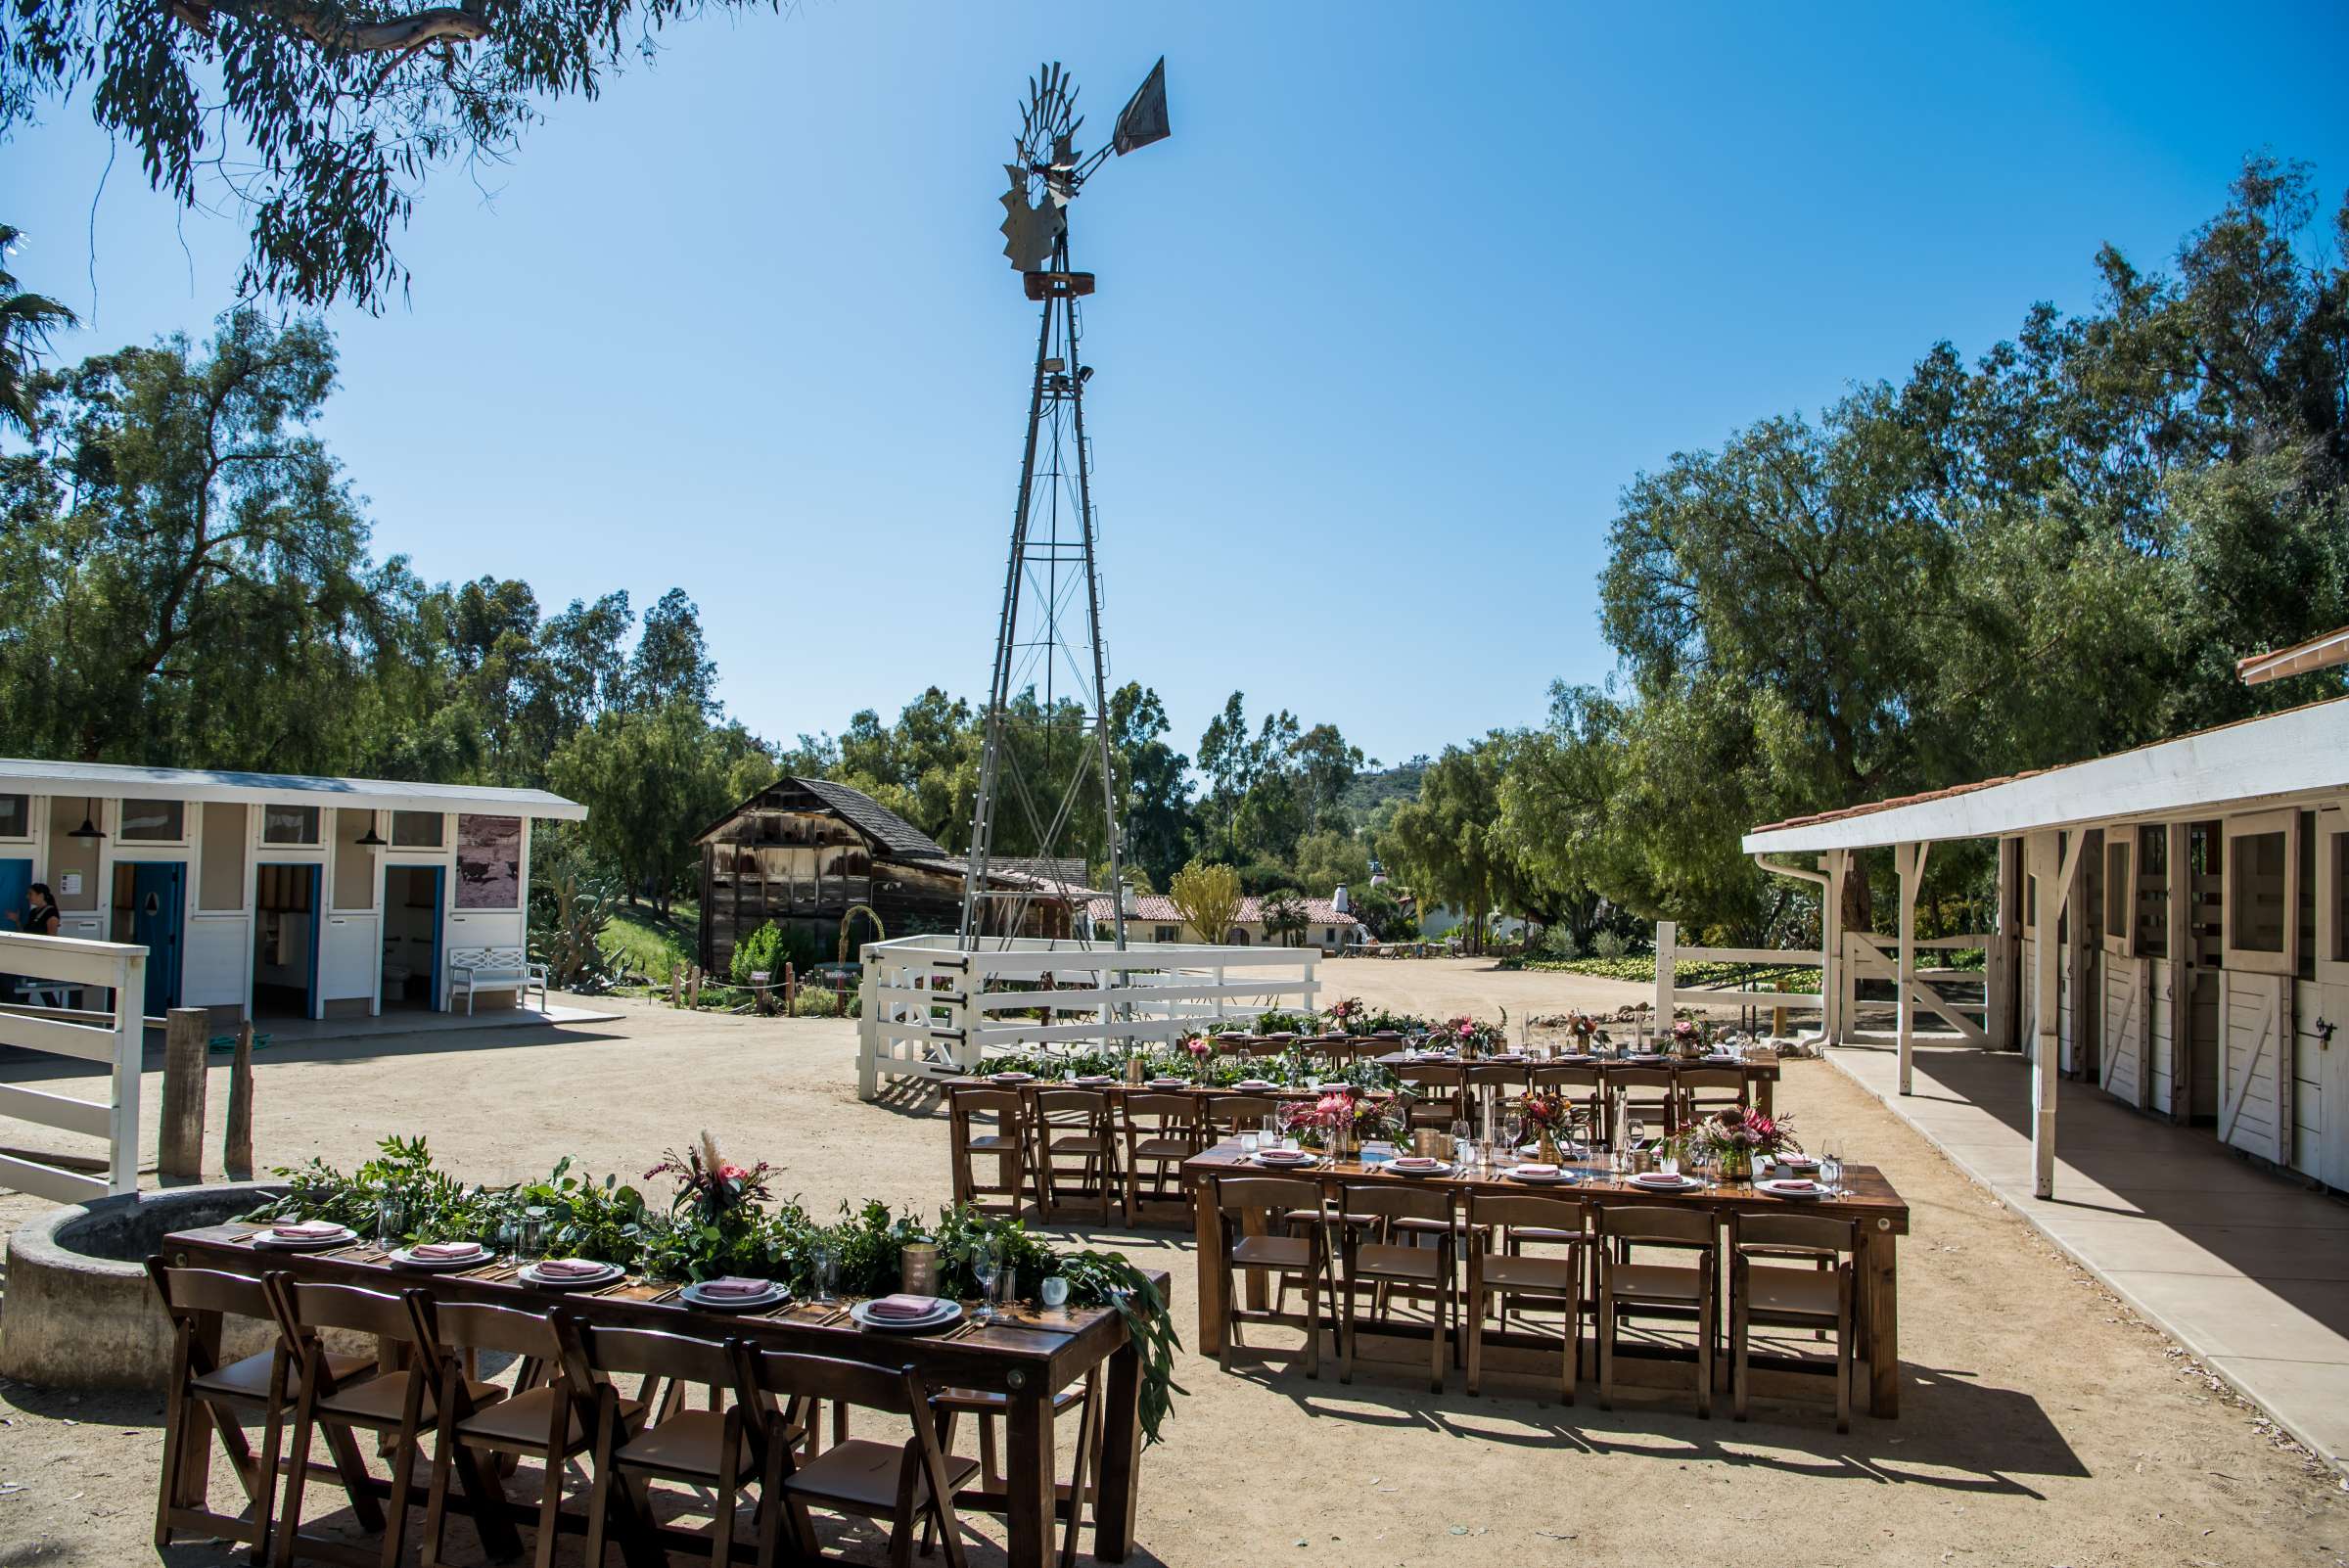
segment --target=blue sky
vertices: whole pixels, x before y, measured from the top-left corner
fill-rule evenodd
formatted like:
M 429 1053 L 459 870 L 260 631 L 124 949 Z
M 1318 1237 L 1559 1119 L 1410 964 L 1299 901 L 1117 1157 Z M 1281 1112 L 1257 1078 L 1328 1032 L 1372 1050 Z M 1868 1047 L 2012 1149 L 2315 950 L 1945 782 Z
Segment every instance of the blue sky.
M 506 167 L 436 174 L 398 250 L 416 276 L 410 300 L 375 317 L 338 311 L 344 377 L 322 432 L 370 504 L 379 554 L 404 551 L 427 577 L 525 576 L 548 608 L 623 585 L 642 607 L 675 584 L 700 602 L 730 711 L 774 739 L 895 709 L 925 685 L 985 686 L 1035 327 L 993 227 L 1018 99 L 1039 58 L 1071 68 L 1096 139 L 1158 54 L 1168 56 L 1174 138 L 1108 166 L 1074 210 L 1078 262 L 1101 278 L 1085 324 L 1113 677 L 1156 686 L 1186 752 L 1227 692 L 1331 721 L 1387 761 L 1543 714 L 1546 683 L 1607 674 L 1593 588 L 1615 497 L 1634 473 L 1776 411 L 1817 408 L 1856 380 L 1898 376 L 1938 338 L 1974 354 L 2014 330 L 2033 300 L 2088 306 L 2099 242 L 2156 265 L 2216 207 L 2245 152 L 2312 160 L 2330 204 L 2349 181 L 2348 8 L 2297 7 L 1106 5 L 956 6 L 812 0 L 783 18 L 705 19 L 673 30 L 660 59 L 554 110 Z M 109 150 L 77 102 L 9 147 L 4 215 L 29 232 L 19 275 L 86 313 L 72 354 L 207 327 L 229 299 L 245 237 L 237 215 L 179 217 L 122 155 L 92 209 Z

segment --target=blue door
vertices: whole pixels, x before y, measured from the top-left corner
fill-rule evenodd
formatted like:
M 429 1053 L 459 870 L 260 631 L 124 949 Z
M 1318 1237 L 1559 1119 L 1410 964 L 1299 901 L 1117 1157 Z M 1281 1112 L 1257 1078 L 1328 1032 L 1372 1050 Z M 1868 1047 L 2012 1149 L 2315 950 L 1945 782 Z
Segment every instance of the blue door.
M 0 858 L 0 932 L 16 932 L 22 929 L 20 923 L 28 904 L 32 863 L 29 858 Z
M 133 873 L 131 941 L 148 948 L 144 1012 L 149 1017 L 161 1016 L 179 1003 L 183 928 L 185 866 L 179 862 L 137 863 Z
M 438 865 L 424 869 L 429 870 L 432 892 L 432 938 L 431 956 L 428 972 L 428 1008 L 439 1011 L 441 1004 L 441 964 L 444 942 L 443 922 L 445 904 L 444 870 Z

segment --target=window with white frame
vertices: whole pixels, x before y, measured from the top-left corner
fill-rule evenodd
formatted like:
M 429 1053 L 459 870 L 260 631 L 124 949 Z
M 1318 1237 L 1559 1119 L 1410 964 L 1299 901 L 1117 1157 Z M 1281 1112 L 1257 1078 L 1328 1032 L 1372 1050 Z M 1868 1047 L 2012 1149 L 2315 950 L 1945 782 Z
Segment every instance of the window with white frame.
M 392 844 L 398 848 L 442 848 L 445 841 L 445 813 L 402 810 L 392 812 Z
M 2133 871 L 2133 835 L 2123 829 L 2108 830 L 2104 836 L 2102 889 L 2104 904 L 2103 945 L 2107 951 L 2119 956 L 2133 956 L 2135 877 Z
M 0 840 L 27 840 L 31 835 L 30 796 L 23 794 L 0 794 Z
M 273 804 L 263 807 L 262 841 L 266 845 L 285 846 L 315 846 L 320 844 L 321 823 L 320 808 L 314 806 L 284 805 Z
M 2223 918 L 2225 967 L 2232 970 L 2281 975 L 2291 972 L 2294 956 L 2291 938 L 2296 923 L 2294 848 L 2297 826 L 2294 812 L 2272 812 L 2228 820 L 2225 829 Z
M 124 842 L 182 843 L 186 837 L 184 802 L 173 800 L 124 798 L 119 802 L 120 815 L 117 837 Z

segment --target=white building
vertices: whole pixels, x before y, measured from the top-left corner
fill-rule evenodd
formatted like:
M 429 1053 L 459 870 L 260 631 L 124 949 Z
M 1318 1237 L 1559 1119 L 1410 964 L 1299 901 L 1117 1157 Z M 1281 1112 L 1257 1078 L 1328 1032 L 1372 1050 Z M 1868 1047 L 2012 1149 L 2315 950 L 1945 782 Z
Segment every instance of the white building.
M 386 1007 L 446 1008 L 450 951 L 525 945 L 532 821 L 583 819 L 586 807 L 544 791 L 23 760 L 0 760 L 0 929 L 16 929 L 35 881 L 49 886 L 63 914 L 59 935 L 148 945 L 146 1015 L 176 1006 L 210 1008 L 218 1020 L 374 1015 Z

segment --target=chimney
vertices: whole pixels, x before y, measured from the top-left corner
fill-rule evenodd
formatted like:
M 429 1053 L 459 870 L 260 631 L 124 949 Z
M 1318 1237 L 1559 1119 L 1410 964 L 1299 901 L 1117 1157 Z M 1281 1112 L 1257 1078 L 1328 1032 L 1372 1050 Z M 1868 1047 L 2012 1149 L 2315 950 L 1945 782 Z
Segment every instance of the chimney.
M 1349 891 L 1345 884 L 1338 884 L 1331 900 L 1333 910 L 1340 914 L 1351 913 Z

